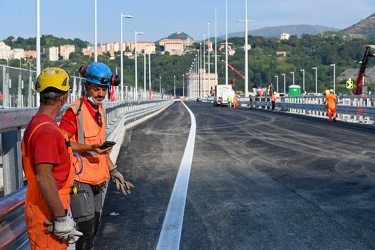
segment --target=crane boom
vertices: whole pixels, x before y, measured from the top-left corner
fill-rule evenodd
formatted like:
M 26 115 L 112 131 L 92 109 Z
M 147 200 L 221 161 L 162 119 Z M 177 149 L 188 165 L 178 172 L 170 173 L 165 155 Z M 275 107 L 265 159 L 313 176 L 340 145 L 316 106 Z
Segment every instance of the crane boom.
M 363 80 L 365 73 L 365 72 L 369 58 L 370 57 L 374 57 L 374 51 L 371 47 L 367 46 L 361 63 L 361 66 L 358 73 L 355 85 L 355 90 L 354 88 L 353 94 L 358 95 L 362 94 L 362 88 Z
M 245 76 L 243 75 L 236 69 L 231 65 L 223 60 L 220 60 L 227 65 L 228 65 L 228 67 L 236 73 L 244 80 L 245 80 Z

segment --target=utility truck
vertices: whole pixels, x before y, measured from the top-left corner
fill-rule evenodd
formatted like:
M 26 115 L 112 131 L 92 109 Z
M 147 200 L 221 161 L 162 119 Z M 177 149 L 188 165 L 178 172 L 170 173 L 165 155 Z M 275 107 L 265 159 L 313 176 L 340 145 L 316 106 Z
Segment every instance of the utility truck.
M 232 85 L 228 84 L 229 85 L 223 84 L 219 84 L 215 86 L 215 91 L 214 106 L 227 106 L 228 104 L 228 97 L 230 96 L 232 100 L 233 101 L 235 93 L 233 89 L 232 90 Z

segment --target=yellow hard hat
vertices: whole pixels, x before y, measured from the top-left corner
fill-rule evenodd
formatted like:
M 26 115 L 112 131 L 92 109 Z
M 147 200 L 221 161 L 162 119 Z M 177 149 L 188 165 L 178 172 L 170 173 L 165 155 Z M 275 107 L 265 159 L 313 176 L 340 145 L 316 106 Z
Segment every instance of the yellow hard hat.
M 330 89 L 329 92 L 332 93 L 335 91 L 332 89 Z
M 43 70 L 39 75 L 37 79 L 36 85 L 36 89 L 39 93 L 46 89 L 46 88 L 51 87 L 55 88 L 61 91 L 68 91 L 70 88 L 70 77 L 66 70 L 63 69 L 58 67 L 48 67 Z

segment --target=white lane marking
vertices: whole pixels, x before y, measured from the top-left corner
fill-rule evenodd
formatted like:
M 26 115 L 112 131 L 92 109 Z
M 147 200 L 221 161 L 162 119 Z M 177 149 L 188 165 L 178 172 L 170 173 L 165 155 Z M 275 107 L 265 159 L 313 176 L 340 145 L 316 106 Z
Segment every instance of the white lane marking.
M 187 110 L 189 111 L 191 119 L 191 125 L 188 139 L 180 166 L 174 186 L 172 192 L 169 202 L 167 210 L 163 223 L 161 231 L 156 249 L 161 250 L 169 249 L 174 250 L 179 249 L 180 243 L 183 220 L 188 186 L 193 155 L 195 142 L 196 130 L 196 123 L 195 116 L 187 106 L 183 103 Z

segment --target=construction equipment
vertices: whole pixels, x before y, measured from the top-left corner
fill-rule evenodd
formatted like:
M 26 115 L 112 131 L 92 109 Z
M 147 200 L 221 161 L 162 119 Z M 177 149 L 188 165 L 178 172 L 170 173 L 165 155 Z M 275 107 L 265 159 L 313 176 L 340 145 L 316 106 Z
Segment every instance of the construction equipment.
M 231 65 L 223 60 L 220 60 L 225 64 L 232 70 L 237 74 L 244 80 L 245 80 L 245 76 L 243 75 L 236 69 Z
M 355 84 L 355 88 L 353 92 L 353 94 L 358 95 L 363 94 L 363 92 L 367 92 L 368 91 L 363 91 L 363 80 L 368 61 L 370 57 L 374 57 L 374 51 L 372 47 L 367 46 L 362 60 L 360 69 L 359 70 Z

